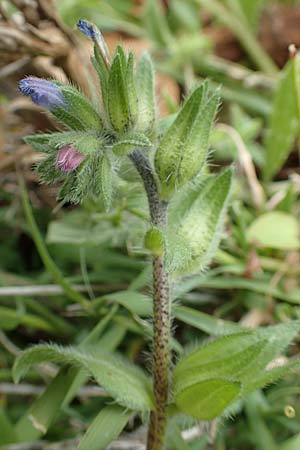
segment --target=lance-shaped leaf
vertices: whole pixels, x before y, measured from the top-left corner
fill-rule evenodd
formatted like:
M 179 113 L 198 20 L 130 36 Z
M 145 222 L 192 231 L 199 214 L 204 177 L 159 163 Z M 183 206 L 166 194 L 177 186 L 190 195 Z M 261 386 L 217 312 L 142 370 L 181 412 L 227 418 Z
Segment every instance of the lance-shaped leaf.
M 232 181 L 232 170 L 230 167 L 217 176 L 212 176 L 206 179 L 203 184 L 201 180 L 185 189 L 183 197 L 179 191 L 179 198 L 184 199 L 189 190 L 191 197 L 186 203 L 182 203 L 179 209 L 182 213 L 180 220 L 172 221 L 172 215 L 176 216 L 174 205 L 170 204 L 170 226 L 167 238 L 167 262 L 170 270 L 174 276 L 183 276 L 202 269 L 207 265 L 213 256 L 217 248 L 221 235 L 224 216 L 226 209 Z M 174 204 L 179 204 L 175 195 Z
M 74 365 L 85 369 L 120 405 L 134 410 L 143 411 L 150 411 L 153 407 L 153 401 L 150 382 L 146 375 L 137 367 L 131 364 L 118 356 L 107 353 L 95 353 L 86 349 L 83 351 L 70 346 L 65 348 L 55 345 L 38 345 L 26 351 L 16 360 L 13 371 L 14 379 L 18 381 L 23 377 L 31 366 L 46 361 L 60 363 L 66 365 Z
M 61 91 L 65 99 L 69 109 L 69 113 L 73 116 L 79 118 L 81 122 L 85 128 L 98 130 L 102 128 L 102 121 L 99 115 L 95 110 L 90 102 L 85 95 L 80 92 L 74 87 L 70 86 L 63 85 L 61 87 Z
M 155 122 L 156 116 L 155 88 L 154 85 L 154 72 L 152 62 L 150 56 L 146 53 L 144 53 L 138 63 L 136 79 L 138 96 L 138 121 L 137 126 L 138 130 L 143 131 L 148 131 L 152 129 Z
M 219 101 L 219 95 L 217 91 L 213 94 L 209 96 L 207 83 L 204 83 L 192 93 L 179 113 L 176 119 L 167 131 L 163 137 L 155 157 L 155 166 L 162 185 L 162 193 L 166 198 L 170 197 L 173 192 L 187 181 L 193 178 L 201 169 L 204 165 L 206 160 L 210 133 L 215 116 Z
M 127 423 L 131 413 L 116 405 L 108 406 L 101 410 L 89 427 L 79 444 L 76 450 L 105 450 L 112 441 L 117 438 Z
M 127 129 L 130 123 L 130 118 L 128 100 L 126 89 L 125 76 L 126 64 L 123 53 L 123 52 L 118 51 L 115 56 L 110 71 L 108 85 L 108 105 L 109 117 L 111 124 L 115 131 L 121 132 Z

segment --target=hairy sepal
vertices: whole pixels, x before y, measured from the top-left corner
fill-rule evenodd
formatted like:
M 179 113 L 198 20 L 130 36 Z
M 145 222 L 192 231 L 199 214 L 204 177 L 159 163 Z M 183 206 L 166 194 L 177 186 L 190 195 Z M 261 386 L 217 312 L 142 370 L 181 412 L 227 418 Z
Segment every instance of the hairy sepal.
M 115 55 L 110 71 L 108 83 L 108 103 L 109 119 L 114 130 L 119 133 L 128 129 L 130 124 L 130 117 L 128 99 L 126 88 L 125 76 L 126 66 L 126 58 L 124 62 L 124 53 L 119 51 Z
M 137 127 L 139 131 L 145 132 L 149 132 L 153 129 L 156 119 L 156 105 L 155 96 L 154 73 L 152 62 L 150 56 L 145 52 L 140 59 L 138 63 L 136 81 L 137 79 L 138 105 L 138 118 Z
M 79 118 L 83 125 L 87 129 L 93 129 L 98 130 L 102 129 L 102 121 L 99 115 L 95 110 L 90 102 L 85 95 L 80 92 L 75 88 L 71 86 L 62 86 L 61 89 L 63 95 L 69 108 L 69 111 L 71 115 Z

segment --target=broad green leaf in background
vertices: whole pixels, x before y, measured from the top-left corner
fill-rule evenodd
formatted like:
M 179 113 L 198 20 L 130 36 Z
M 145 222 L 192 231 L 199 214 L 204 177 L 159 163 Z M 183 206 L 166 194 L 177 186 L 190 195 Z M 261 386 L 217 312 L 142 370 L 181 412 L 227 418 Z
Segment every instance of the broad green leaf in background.
M 116 438 L 117 438 L 125 426 L 131 414 L 131 412 L 119 406 L 115 405 L 113 406 L 108 406 L 101 410 L 89 427 L 76 450 L 105 450 L 110 443 Z
M 131 290 L 121 291 L 113 293 L 100 297 L 100 301 L 105 300 L 109 302 L 114 302 L 118 303 L 123 306 L 134 314 L 136 314 L 142 317 L 149 317 L 152 313 L 152 299 L 144 294 Z
M 145 26 L 149 34 L 158 47 L 162 47 L 167 46 L 172 42 L 172 36 L 169 28 L 167 19 L 163 9 L 163 5 L 155 0 L 147 0 L 144 12 L 144 18 Z
M 153 407 L 153 403 L 150 382 L 145 374 L 138 367 L 131 364 L 118 356 L 107 353 L 102 353 L 77 349 L 73 347 L 62 347 L 55 345 L 37 345 L 31 349 L 27 350 L 16 360 L 13 371 L 15 381 L 17 381 L 26 374 L 31 365 L 37 364 L 44 361 L 48 361 L 77 366 L 85 369 L 89 374 L 93 376 L 98 383 L 120 404 L 131 409 L 142 411 L 150 411 Z
M 190 307 L 174 305 L 173 310 L 174 314 L 177 319 L 202 331 L 210 335 L 215 336 L 219 336 L 235 332 L 242 330 L 242 327 L 236 323 L 226 320 L 221 319 L 212 315 L 207 314 Z
M 278 171 L 282 167 L 290 152 L 294 143 L 299 127 L 299 121 L 297 109 L 296 95 L 294 73 L 294 60 L 290 60 L 282 71 L 273 103 L 273 110 L 270 118 L 269 129 L 266 136 L 265 143 L 266 151 L 264 169 L 264 176 L 266 180 L 270 180 Z
M 278 450 L 299 450 L 300 446 L 300 434 L 298 434 L 287 440 L 282 444 L 278 447 Z
M 300 228 L 297 219 L 291 214 L 278 211 L 272 211 L 264 214 L 255 219 L 247 231 L 247 238 L 249 242 L 256 243 L 264 247 L 286 250 L 295 250 L 300 248 Z
M 0 306 L 0 329 L 5 330 L 10 330 L 14 329 L 21 324 L 33 329 L 40 330 L 52 333 L 56 331 L 55 327 L 50 323 L 37 315 L 29 314 L 23 311 L 19 311 L 8 307 Z
M 16 433 L 13 425 L 10 421 L 6 415 L 5 411 L 1 406 L 0 409 L 0 446 L 16 442 Z
M 32 404 L 27 413 L 20 419 L 15 428 L 18 439 L 18 442 L 30 441 L 38 438 L 41 434 L 45 434 L 51 424 L 59 412 L 65 396 L 72 385 L 72 384 L 77 373 L 76 367 L 68 368 L 64 367 L 56 376 L 42 395 Z
M 262 14 L 263 7 L 266 2 L 266 0 L 229 0 L 231 4 L 236 3 L 238 3 L 239 8 L 240 7 L 248 21 L 254 30 L 255 30 L 256 32 L 261 12 Z

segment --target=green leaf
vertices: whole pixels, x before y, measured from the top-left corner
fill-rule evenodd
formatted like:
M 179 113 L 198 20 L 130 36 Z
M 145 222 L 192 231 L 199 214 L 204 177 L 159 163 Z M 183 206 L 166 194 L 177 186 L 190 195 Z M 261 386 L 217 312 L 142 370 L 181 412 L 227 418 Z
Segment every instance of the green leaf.
M 206 421 L 212 420 L 221 414 L 227 406 L 238 398 L 241 388 L 240 383 L 217 378 L 214 379 L 203 381 L 187 388 L 180 392 L 176 397 L 176 404 L 179 409 L 186 414 L 201 420 Z
M 244 13 L 244 15 L 248 20 L 253 29 L 256 31 L 260 16 L 261 12 L 262 14 L 263 7 L 266 2 L 266 0 L 242 0 L 244 1 L 239 1 L 239 4 L 242 9 Z
M 36 399 L 22 418 L 17 422 L 16 429 L 19 442 L 38 439 L 45 430 L 47 431 L 59 412 L 61 408 L 69 404 L 80 387 L 87 379 L 86 370 L 73 367 L 69 368 L 63 367 L 51 381 L 40 397 Z M 125 331 L 124 327 L 117 326 L 117 328 L 123 328 L 123 332 L 121 335 L 114 326 L 110 327 L 109 332 L 99 337 L 116 312 L 116 308 L 112 308 L 110 312 L 96 325 L 83 341 L 80 346 L 83 348 L 87 345 L 95 345 L 106 348 L 109 351 L 114 351 L 124 336 Z M 110 332 L 114 333 L 112 338 Z
M 180 222 L 176 221 L 175 226 L 171 224 L 167 237 L 167 263 L 170 271 L 176 276 L 181 276 L 201 270 L 209 263 L 217 248 L 221 235 L 224 217 L 230 192 L 232 180 L 232 169 L 229 168 L 217 176 L 213 176 L 206 180 L 204 187 L 202 187 L 202 180 L 198 181 L 191 198 L 187 200 L 187 204 L 181 206 L 181 211 L 186 213 L 182 214 Z M 171 202 L 170 209 L 170 213 L 172 217 L 174 209 Z
M 154 125 L 156 118 L 156 103 L 155 99 L 154 76 L 154 72 L 153 68 L 152 61 L 148 53 L 144 53 L 140 59 L 138 64 L 136 78 L 138 97 L 138 118 L 137 129 L 140 131 L 147 131 L 152 129 Z
M 26 313 L 22 311 L 17 311 L 17 310 L 2 306 L 0 306 L 0 329 L 5 330 L 10 330 L 14 329 L 19 325 L 23 325 L 29 328 L 40 330 L 47 332 L 53 333 L 57 330 L 51 323 L 40 317 L 35 315 Z
M 100 161 L 99 176 L 99 180 L 101 184 L 101 191 L 106 212 L 109 211 L 111 207 L 113 195 L 113 183 L 114 175 L 110 160 L 106 152 L 104 152 L 102 157 Z
M 278 171 L 282 166 L 291 151 L 299 126 L 297 115 L 296 94 L 294 80 L 294 68 L 293 70 L 294 61 L 290 61 L 286 66 L 281 73 L 281 77 L 278 86 L 273 103 L 273 110 L 270 118 L 269 129 L 265 140 L 266 154 L 264 168 L 264 176 L 266 180 L 270 180 Z
M 148 32 L 152 38 L 153 42 L 154 42 L 160 47 L 167 48 L 173 43 L 172 37 L 163 7 L 161 3 L 154 0 L 147 0 L 145 7 L 144 14 L 144 18 L 146 27 Z
M 102 121 L 99 115 L 95 110 L 90 102 L 84 94 L 80 92 L 74 87 L 70 86 L 63 85 L 61 88 L 62 93 L 68 105 L 70 114 L 75 117 L 79 117 L 85 128 L 98 130 L 102 129 Z
M 278 447 L 278 450 L 298 450 L 300 447 L 300 434 L 298 434 L 288 439 Z
M 178 114 L 175 120 L 162 138 L 159 147 L 156 152 L 155 157 L 155 167 L 162 185 L 162 195 L 167 198 L 172 194 L 174 190 L 183 184 L 187 179 L 180 174 L 180 168 L 181 162 L 187 150 L 187 143 L 193 126 L 200 109 L 202 101 L 207 94 L 207 84 L 204 83 L 194 90 L 188 98 Z M 192 166 L 190 179 L 195 175 Z
M 14 379 L 17 381 L 26 374 L 31 365 L 40 363 L 44 361 L 48 361 L 80 367 L 84 368 L 122 406 L 141 411 L 150 411 L 153 407 L 153 401 L 151 391 L 150 383 L 145 374 L 135 366 L 115 355 L 105 353 L 89 351 L 84 351 L 70 347 L 65 348 L 55 345 L 38 345 L 24 352 L 16 361 L 13 370 Z
M 16 432 L 19 438 L 19 441 L 32 440 L 38 438 L 41 434 L 45 434 L 51 424 L 59 412 L 64 400 L 65 396 L 72 385 L 77 372 L 77 368 L 68 368 L 64 367 L 52 381 L 43 394 L 32 404 L 27 413 L 18 423 L 16 426 Z
M 109 76 L 108 93 L 108 105 L 109 115 L 110 121 L 113 127 L 117 132 L 121 132 L 125 130 L 129 125 L 130 121 L 128 99 L 127 95 L 125 82 L 124 75 L 120 53 L 117 53 L 114 58 L 111 68 Z
M 116 144 L 114 144 L 112 149 L 115 154 L 121 156 L 126 155 L 132 152 L 134 149 L 139 148 L 144 148 L 151 147 L 152 145 L 151 141 L 144 134 L 136 132 L 132 133 L 131 133 L 126 136 L 121 138 Z
M 258 244 L 264 247 L 268 247 L 278 249 L 287 250 L 300 249 L 300 230 L 298 222 L 294 216 L 290 214 L 278 211 L 273 211 L 264 214 L 255 219 L 247 231 L 247 241 Z
M 144 294 L 131 290 L 126 291 L 120 291 L 105 295 L 100 298 L 101 300 L 105 300 L 109 302 L 116 302 L 123 306 L 134 314 L 138 315 L 142 317 L 149 317 L 152 313 L 152 299 Z
M 202 331 L 210 335 L 215 336 L 219 336 L 240 331 L 242 327 L 236 323 L 218 318 L 212 315 L 201 312 L 189 307 L 183 306 L 174 305 L 173 310 L 174 314 L 177 319 Z
M 243 396 L 246 396 L 253 391 L 274 383 L 281 379 L 281 378 L 295 369 L 299 369 L 299 362 L 300 361 L 296 360 L 278 367 L 264 371 L 262 373 L 260 370 L 257 374 L 253 374 L 252 378 L 247 380 L 247 384 L 243 387 Z
M 0 428 L 1 432 L 0 437 L 0 446 L 16 442 L 16 434 L 14 428 L 12 424 L 6 415 L 4 410 L 1 406 L 0 409 Z
M 240 371 L 245 369 L 259 354 L 265 345 L 265 341 L 259 338 L 259 336 L 252 332 L 243 332 L 240 334 L 235 334 L 223 337 L 215 341 L 204 346 L 182 359 L 176 367 L 174 371 L 173 384 L 173 388 L 176 393 L 190 386 L 206 379 L 210 379 L 214 377 L 231 378 L 234 380 L 241 381 L 238 375 Z
M 126 411 L 122 408 L 116 405 L 114 406 L 108 406 L 101 410 L 100 412 L 92 422 L 76 450 L 105 450 L 112 441 L 117 438 L 125 426 L 131 414 L 131 411 Z
M 173 389 L 177 406 L 182 409 L 181 400 L 186 394 L 188 399 L 196 398 L 197 387 L 206 381 L 210 381 L 216 378 L 223 380 L 228 380 L 239 384 L 239 395 L 246 395 L 255 390 L 277 380 L 294 367 L 299 366 L 299 362 L 290 363 L 280 368 L 268 369 L 268 364 L 278 356 L 300 332 L 300 321 L 291 321 L 286 323 L 255 330 L 250 330 L 231 335 L 225 336 L 207 344 L 183 358 L 176 366 L 173 373 Z M 198 418 L 202 417 L 193 415 Z
M 85 125 L 81 119 L 76 115 L 72 114 L 64 108 L 62 107 L 57 106 L 51 113 L 60 123 L 67 126 L 67 128 L 77 130 L 83 130 L 85 129 Z

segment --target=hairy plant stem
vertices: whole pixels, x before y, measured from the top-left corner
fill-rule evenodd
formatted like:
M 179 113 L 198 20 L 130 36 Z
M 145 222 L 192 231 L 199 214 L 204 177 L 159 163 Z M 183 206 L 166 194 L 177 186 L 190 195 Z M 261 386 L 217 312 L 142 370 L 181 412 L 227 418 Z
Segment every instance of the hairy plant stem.
M 153 330 L 154 334 L 153 339 L 153 386 L 155 401 L 155 410 L 151 412 L 147 443 L 147 450 L 163 450 L 165 438 L 167 422 L 167 409 L 169 390 L 170 362 L 170 291 L 168 274 L 165 267 L 164 255 L 160 256 L 153 256 Z M 157 185 L 150 162 L 138 149 L 131 153 L 130 158 L 134 164 L 143 181 L 149 204 L 150 214 L 152 224 L 163 230 L 166 226 L 167 220 L 167 203 L 160 199 Z

